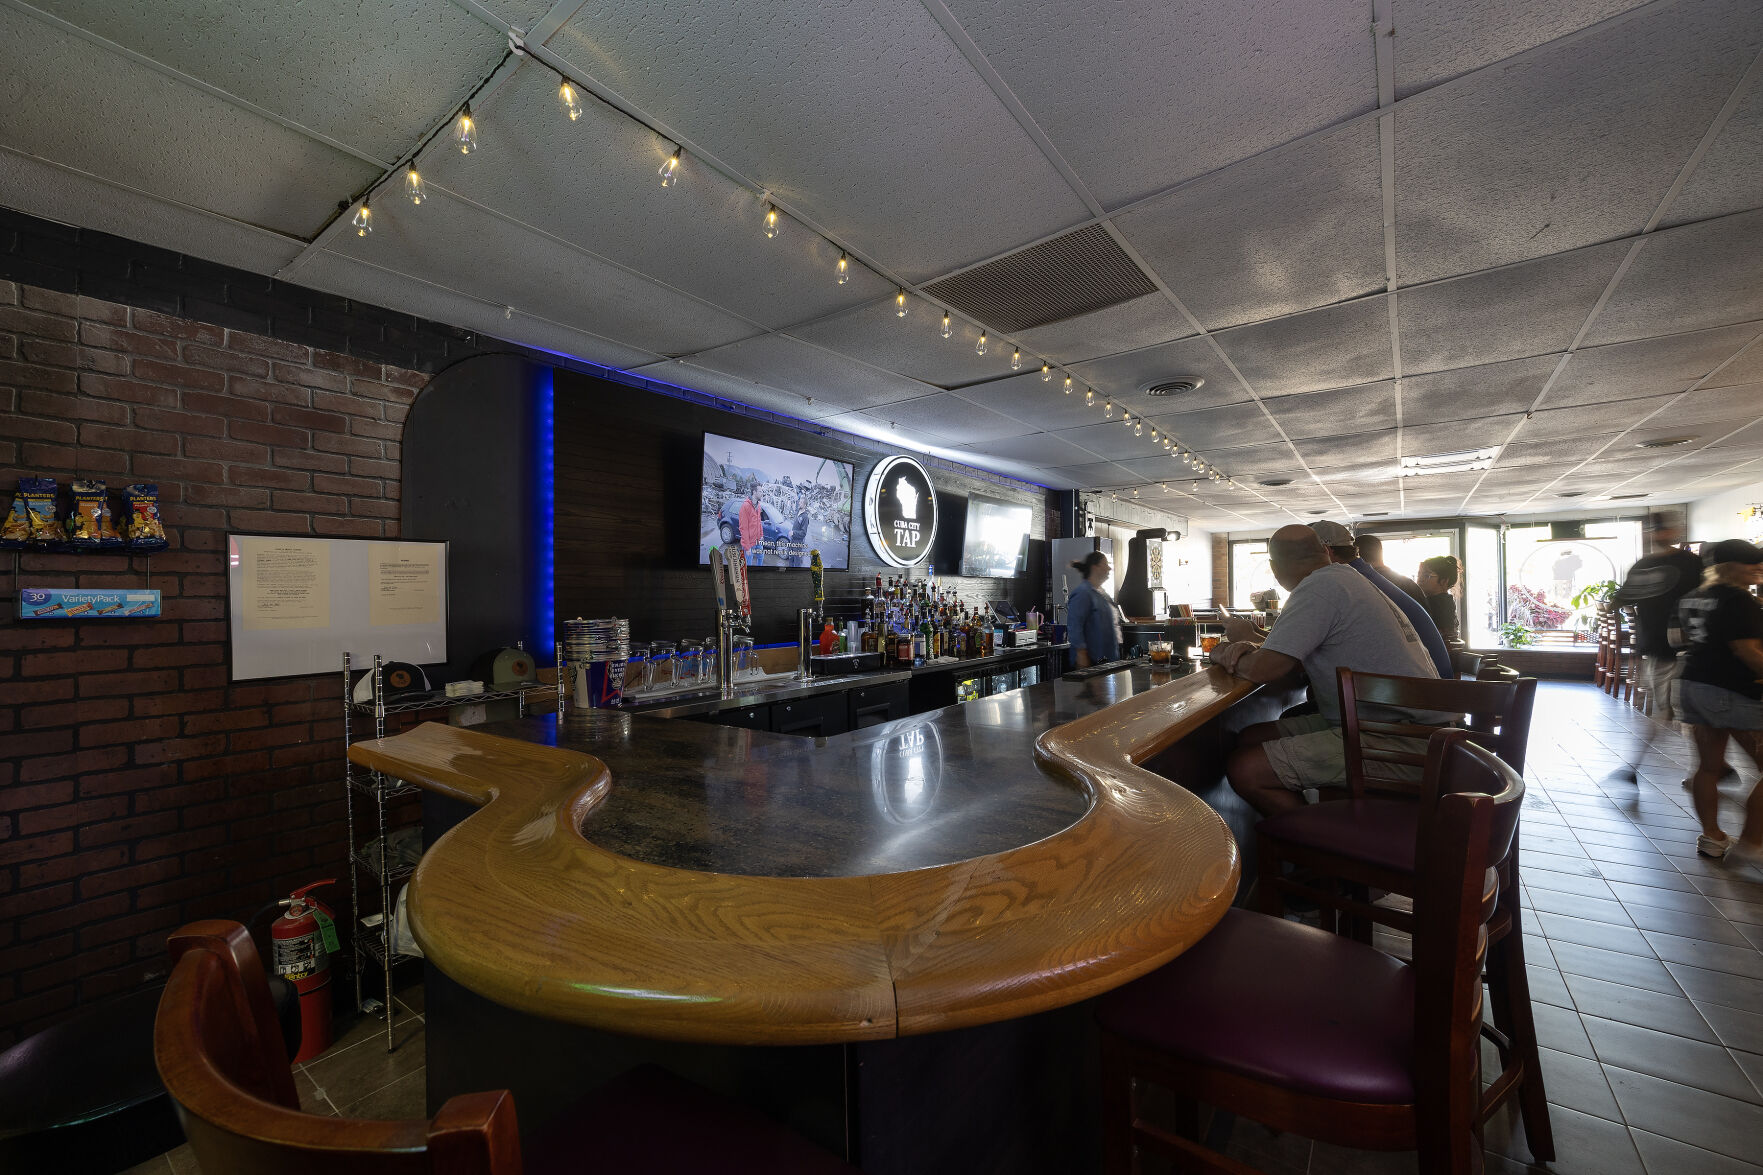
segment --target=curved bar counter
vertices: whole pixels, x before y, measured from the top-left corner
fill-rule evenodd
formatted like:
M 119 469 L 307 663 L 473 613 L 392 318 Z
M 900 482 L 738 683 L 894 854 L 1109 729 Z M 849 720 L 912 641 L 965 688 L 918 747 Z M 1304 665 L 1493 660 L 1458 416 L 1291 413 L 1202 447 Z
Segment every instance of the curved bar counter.
M 1057 681 L 831 738 L 810 740 L 602 710 L 466 730 L 431 724 L 349 749 L 354 762 L 480 808 L 435 843 L 416 872 L 407 898 L 413 933 L 433 964 L 454 981 L 497 1004 L 545 1019 L 651 1038 L 731 1045 L 844 1043 L 923 1034 L 1017 1018 L 1070 1004 L 1122 984 L 1177 955 L 1214 926 L 1234 897 L 1241 867 L 1236 843 L 1223 819 L 1195 794 L 1143 766 L 1257 690 L 1216 668 L 1148 684 L 1143 669 L 1078 683 Z M 856 821 L 858 790 L 886 810 L 891 783 L 878 740 L 935 739 L 939 786 L 961 817 L 911 828 L 911 812 Z M 730 787 L 744 794 L 725 819 L 715 797 Z M 909 809 L 930 781 L 920 778 L 895 798 Z M 753 789 L 770 817 L 754 820 Z

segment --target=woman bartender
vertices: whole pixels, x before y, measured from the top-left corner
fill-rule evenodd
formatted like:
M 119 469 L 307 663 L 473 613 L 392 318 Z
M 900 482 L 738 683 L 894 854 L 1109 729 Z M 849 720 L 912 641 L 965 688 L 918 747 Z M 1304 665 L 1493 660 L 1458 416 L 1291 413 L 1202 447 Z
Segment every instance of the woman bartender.
M 1083 577 L 1077 588 L 1069 597 L 1067 618 L 1069 638 L 1077 667 L 1084 668 L 1118 659 L 1120 654 L 1120 631 L 1115 603 L 1103 588 L 1110 576 L 1111 566 L 1106 555 L 1096 550 L 1069 565 Z

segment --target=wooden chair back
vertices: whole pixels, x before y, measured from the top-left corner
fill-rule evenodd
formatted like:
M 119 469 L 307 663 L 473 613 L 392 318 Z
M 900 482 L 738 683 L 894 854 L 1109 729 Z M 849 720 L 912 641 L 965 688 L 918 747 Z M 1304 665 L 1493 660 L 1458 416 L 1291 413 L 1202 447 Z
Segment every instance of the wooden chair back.
M 1442 1131 L 1435 1137 L 1466 1138 L 1482 1115 L 1480 1071 L 1483 986 L 1482 977 L 1488 942 L 1487 925 L 1501 893 L 1497 864 L 1508 857 L 1516 835 L 1524 792 L 1523 778 L 1496 755 L 1472 742 L 1470 730 L 1450 729 L 1435 732 L 1427 748 L 1429 792 L 1417 830 L 1412 963 L 1415 970 L 1414 1044 L 1416 1057 L 1432 1059 L 1416 1066 L 1418 1112 L 1434 1120 L 1419 1123 L 1419 1132 Z
M 521 1175 L 520 1143 L 512 1096 L 503 1090 L 450 1098 L 433 1120 L 369 1121 L 314 1115 L 301 1110 L 261 962 L 247 931 L 238 923 L 215 920 L 189 924 L 170 937 L 172 972 L 159 1006 L 153 1035 L 156 1065 L 203 1171 L 288 1175 Z
M 1437 727 L 1376 717 L 1382 707 L 1433 711 L 1451 715 L 1471 734 L 1471 740 L 1489 749 L 1516 771 L 1522 774 L 1537 683 L 1535 678 L 1494 681 L 1420 678 L 1364 673 L 1341 667 L 1338 671 L 1347 785 L 1354 798 L 1363 797 L 1368 785 L 1379 790 L 1417 795 L 1421 785 L 1390 778 L 1390 766 L 1414 768 L 1416 775 L 1428 764 L 1428 752 L 1420 748 L 1409 750 L 1367 745 L 1366 735 L 1428 740 Z M 1367 764 L 1379 765 L 1368 773 Z

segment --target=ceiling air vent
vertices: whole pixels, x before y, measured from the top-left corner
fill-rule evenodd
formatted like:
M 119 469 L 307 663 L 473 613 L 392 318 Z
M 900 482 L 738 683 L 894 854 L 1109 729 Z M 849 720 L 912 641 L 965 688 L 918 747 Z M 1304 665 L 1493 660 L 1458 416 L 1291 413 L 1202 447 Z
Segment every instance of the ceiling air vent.
M 1204 377 L 1177 377 L 1172 379 L 1151 384 L 1143 389 L 1146 394 L 1153 397 L 1164 397 L 1180 395 L 1195 391 L 1204 385 Z
M 1611 495 L 1611 500 L 1634 500 L 1647 497 L 1650 494 L 1644 493 L 1628 493 L 1624 494 Z
M 1387 517 L 1390 512 L 1366 512 L 1361 516 L 1366 518 L 1383 517 Z
M 1272 478 L 1259 481 L 1259 484 L 1266 487 L 1279 487 L 1291 484 L 1292 479 L 1288 478 Z
M 1100 225 L 1091 225 L 925 286 L 922 292 L 1002 334 L 1023 330 L 1112 306 L 1157 291 L 1155 286 Z
M 1635 447 L 1646 449 L 1662 449 L 1679 446 L 1693 441 L 1698 437 L 1690 435 L 1685 435 L 1638 442 Z
M 1559 491 L 1556 496 L 1563 498 L 1576 498 L 1584 495 L 1588 491 L 1582 490 Z

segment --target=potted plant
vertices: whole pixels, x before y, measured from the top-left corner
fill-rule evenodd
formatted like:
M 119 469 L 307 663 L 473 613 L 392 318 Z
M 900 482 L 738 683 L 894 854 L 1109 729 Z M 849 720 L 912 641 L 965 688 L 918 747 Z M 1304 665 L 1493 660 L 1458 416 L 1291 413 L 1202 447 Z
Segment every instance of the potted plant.
M 1503 645 L 1510 648 L 1520 648 L 1534 643 L 1534 639 L 1531 629 L 1523 624 L 1509 621 L 1501 624 L 1500 629 Z

